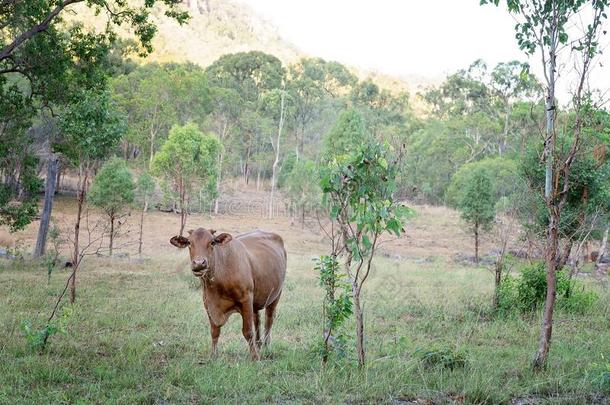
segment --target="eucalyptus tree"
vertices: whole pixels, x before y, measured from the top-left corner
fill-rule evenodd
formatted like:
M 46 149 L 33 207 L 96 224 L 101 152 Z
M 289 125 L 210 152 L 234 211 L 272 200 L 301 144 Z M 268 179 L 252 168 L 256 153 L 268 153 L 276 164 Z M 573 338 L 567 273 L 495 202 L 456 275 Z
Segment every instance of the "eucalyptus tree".
M 546 366 L 551 340 L 556 292 L 556 276 L 559 252 L 559 229 L 562 212 L 566 205 L 570 189 L 570 173 L 584 136 L 583 129 L 586 120 L 596 109 L 587 86 L 587 78 L 593 65 L 594 59 L 600 52 L 599 38 L 606 32 L 603 28 L 610 2 L 603 0 L 588 1 L 584 0 L 537 0 L 533 1 L 507 0 L 507 9 L 518 21 L 515 27 L 517 44 L 529 56 L 539 51 L 544 74 L 546 105 L 546 131 L 542 151 L 542 159 L 545 165 L 544 201 L 549 213 L 546 241 L 545 257 L 547 272 L 547 293 L 538 349 L 533 362 L 533 369 L 538 370 Z M 578 65 L 575 91 L 572 95 L 572 108 L 576 116 L 570 129 L 571 139 L 568 145 L 557 146 L 556 138 L 556 119 L 557 114 L 556 85 L 558 79 L 565 71 L 566 67 L 574 64 Z M 582 26 L 582 31 L 570 41 L 568 29 L 577 29 Z M 501 0 L 482 0 L 481 4 L 491 3 L 497 6 Z M 566 57 L 570 63 L 557 63 L 560 56 Z
M 536 101 L 541 93 L 541 86 L 537 79 L 529 72 L 529 65 L 525 63 L 517 61 L 501 62 L 494 67 L 490 74 L 490 87 L 493 93 L 498 99 L 498 107 L 504 109 L 504 119 L 501 139 L 498 143 L 498 154 L 501 156 L 505 153 L 509 145 L 509 138 L 511 130 L 511 117 L 515 102 L 528 99 Z
M 202 133 L 195 124 L 191 123 L 184 126 L 176 126 L 172 128 L 168 138 L 154 157 L 152 164 L 152 170 L 155 175 L 163 177 L 177 189 L 180 204 L 181 220 L 179 236 L 183 233 L 188 212 L 188 202 L 192 191 L 195 185 L 202 186 L 208 184 L 216 185 L 217 167 L 217 161 L 221 146 L 216 136 Z
M 202 125 L 211 108 L 211 98 L 203 70 L 193 64 L 167 64 L 161 65 L 154 63 L 139 67 L 127 74 L 114 78 L 111 83 L 114 99 L 128 117 L 128 130 L 123 145 L 124 159 L 142 154 L 148 157 L 149 166 L 158 147 L 165 140 L 172 125 L 182 125 L 188 122 L 198 122 Z
M 288 67 L 286 89 L 290 96 L 292 111 L 287 118 L 292 122 L 295 144 L 295 153 L 298 160 L 304 152 L 306 141 L 312 143 L 311 134 L 315 127 L 321 127 L 317 132 L 326 133 L 334 118 L 332 114 L 342 108 L 345 99 L 357 81 L 356 77 L 344 66 L 336 62 L 329 61 L 319 58 L 304 58 Z M 313 144 L 312 150 L 316 150 L 318 145 Z
M 240 155 L 242 177 L 247 183 L 251 169 L 251 159 L 257 148 L 266 137 L 269 126 L 268 119 L 262 111 L 263 96 L 268 92 L 274 89 L 279 89 L 285 74 L 281 61 L 274 56 L 258 51 L 251 51 L 224 55 L 206 68 L 206 75 L 210 86 L 214 88 L 230 89 L 234 91 L 233 96 L 238 96 L 236 101 L 240 108 L 236 123 L 237 130 L 235 135 L 239 137 L 234 143 L 241 146 Z
M 372 262 L 375 256 L 382 234 L 389 233 L 399 236 L 403 231 L 402 223 L 410 210 L 398 202 L 395 195 L 397 166 L 389 151 L 382 144 L 370 138 L 363 143 L 355 141 L 345 152 L 333 156 L 328 165 L 323 168 L 320 182 L 322 191 L 330 209 L 330 218 L 336 225 L 329 233 L 331 240 L 331 254 L 320 259 L 317 267 L 323 279 L 327 277 L 338 280 L 339 261 L 341 258 L 344 274 L 351 285 L 351 297 L 356 324 L 356 344 L 359 366 L 364 367 L 366 358 L 364 318 L 361 294 L 372 268 Z M 329 335 L 334 320 L 333 314 L 326 314 L 325 335 Z
M 464 220 L 470 225 L 474 235 L 475 245 L 475 263 L 479 264 L 479 242 L 481 230 L 489 230 L 495 218 L 495 203 L 493 193 L 493 187 L 490 177 L 484 169 L 477 169 L 468 180 L 463 194 L 460 199 L 458 206 Z
M 37 172 L 30 169 L 36 164 L 32 149 L 37 131 L 25 131 L 44 120 L 54 121 L 70 108 L 80 91 L 100 91 L 106 86 L 106 77 L 112 69 L 120 52 L 113 52 L 114 59 L 109 57 L 113 45 L 117 43 L 117 30 L 122 29 L 132 29 L 138 42 L 136 47 L 142 56 L 151 51 L 151 45 L 156 29 L 151 17 L 151 9 L 158 4 L 165 4 L 165 14 L 181 23 L 187 20 L 188 15 L 179 8 L 180 0 L 147 0 L 138 4 L 117 0 L 55 0 L 49 1 L 27 0 L 7 0 L 0 3 L 0 145 L 20 153 L 7 152 L 6 159 L 0 159 L 0 170 L 8 180 L 19 179 L 15 184 L 0 184 L 0 222 L 8 224 L 13 230 L 26 225 L 35 217 L 37 197 L 28 190 L 37 180 Z M 95 31 L 77 24 L 71 24 L 63 18 L 68 13 L 73 16 L 81 11 L 75 4 L 92 9 L 108 22 L 101 31 Z M 51 207 L 50 201 L 53 197 L 52 193 L 45 197 L 45 207 Z M 47 150 L 49 165 L 55 164 L 55 157 Z M 25 164 L 14 165 L 9 157 L 15 158 Z M 46 145 L 55 142 L 47 132 Z M 41 237 L 47 233 L 44 225 L 40 230 Z M 60 138 L 64 135 L 58 131 L 52 132 Z
M 91 176 L 94 168 L 116 148 L 125 128 L 125 119 L 117 110 L 112 102 L 108 93 L 104 91 L 89 91 L 83 90 L 67 107 L 68 111 L 60 117 L 59 126 L 63 135 L 53 148 L 58 152 L 62 153 L 68 160 L 70 164 L 78 170 L 77 201 L 77 212 L 74 226 L 73 249 L 72 260 L 73 272 L 70 279 L 70 300 L 74 303 L 76 294 L 76 272 L 83 256 L 79 243 L 81 219 Z
M 118 231 L 116 224 L 125 213 L 129 206 L 134 201 L 134 191 L 136 187 L 132 175 L 127 166 L 124 160 L 115 157 L 106 162 L 100 169 L 96 175 L 89 191 L 88 202 L 104 211 L 108 218 L 110 225 L 109 234 L 109 255 L 113 256 L 114 239 Z

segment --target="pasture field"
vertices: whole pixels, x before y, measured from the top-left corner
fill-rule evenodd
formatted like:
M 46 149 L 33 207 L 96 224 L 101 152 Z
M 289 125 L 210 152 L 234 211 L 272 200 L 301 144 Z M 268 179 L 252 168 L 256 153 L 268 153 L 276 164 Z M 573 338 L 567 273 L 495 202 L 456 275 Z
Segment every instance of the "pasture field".
M 183 403 L 417 403 L 609 403 L 608 393 L 602 390 L 594 378 L 603 355 L 610 355 L 610 293 L 587 280 L 586 284 L 600 295 L 596 307 L 584 316 L 557 311 L 549 369 L 534 375 L 529 366 L 537 345 L 540 316 L 497 318 L 490 312 L 493 278 L 488 268 L 459 267 L 441 253 L 430 250 L 425 261 L 413 253 L 426 251 L 407 239 L 385 244 L 387 254 L 376 259 L 375 270 L 364 294 L 368 365 L 360 371 L 353 358 L 338 359 L 323 367 L 318 353 L 322 327 L 321 296 L 311 258 L 325 252 L 321 234 L 289 224 L 287 219 L 259 222 L 285 236 L 289 257 L 287 278 L 270 345 L 260 362 L 251 362 L 241 331 L 241 318 L 235 314 L 221 332 L 218 358 L 211 359 L 209 329 L 197 283 L 187 267 L 187 252 L 173 249 L 166 241 L 177 228 L 177 215 L 156 213 L 147 216 L 146 259 L 93 257 L 86 259 L 78 275 L 77 302 L 66 324 L 66 335 L 54 334 L 45 353 L 37 354 L 30 351 L 20 325 L 25 321 L 42 326 L 68 276 L 68 269 L 56 270 L 47 285 L 46 269 L 28 261 L 3 261 L 0 268 L 0 404 L 37 403 L 170 404 Z M 421 216 L 413 220 L 412 233 L 425 237 L 426 229 L 447 226 L 443 233 L 459 242 L 456 219 L 447 211 L 441 216 Z M 209 225 L 223 231 L 240 232 L 257 224 L 257 219 L 191 216 L 188 225 Z M 421 354 L 437 350 L 446 353 L 442 360 L 425 362 Z M 59 201 L 59 212 L 69 214 L 69 204 Z M 34 227 L 19 236 L 28 241 Z M 427 235 L 441 244 L 443 238 Z

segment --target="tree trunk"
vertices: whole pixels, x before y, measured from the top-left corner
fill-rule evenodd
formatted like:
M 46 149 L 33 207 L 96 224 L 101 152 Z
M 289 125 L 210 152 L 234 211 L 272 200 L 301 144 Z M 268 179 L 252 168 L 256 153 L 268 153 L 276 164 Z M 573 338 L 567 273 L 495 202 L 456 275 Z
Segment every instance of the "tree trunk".
M 553 156 L 555 140 L 555 136 L 554 132 L 555 126 L 554 120 L 555 114 L 555 85 L 556 63 L 556 51 L 555 34 L 557 31 L 557 16 L 555 15 L 551 24 L 550 47 L 548 73 L 548 85 L 546 101 L 545 105 L 546 109 L 546 139 L 544 147 L 544 156 L 546 160 L 545 175 L 545 198 L 550 199 L 553 179 Z M 556 8 L 555 2 L 553 2 L 553 7 Z M 555 14 L 558 12 L 555 9 Z
M 59 165 L 59 161 L 56 156 L 51 155 L 48 160 L 47 165 L 47 175 L 45 181 L 45 194 L 42 214 L 38 233 L 37 240 L 33 254 L 34 258 L 41 257 L 45 252 L 47 235 L 49 227 L 53 204 L 58 170 Z
M 76 295 L 76 283 L 77 269 L 80 263 L 80 249 L 79 245 L 80 225 L 85 197 L 88 177 L 88 167 L 84 168 L 82 163 L 79 170 L 79 179 L 77 195 L 77 214 L 74 229 L 74 247 L 72 259 L 73 274 L 70 280 L 70 301 L 73 305 L 75 301 Z
M 363 315 L 360 300 L 360 288 L 357 281 L 354 281 L 352 285 L 353 302 L 354 306 L 354 312 L 356 323 L 356 346 L 358 357 L 358 364 L 360 368 L 364 367 L 365 363 L 365 357 L 364 334 L 364 328 Z
M 224 156 L 224 154 L 221 150 L 219 157 L 219 169 L 216 184 L 216 189 L 217 195 L 214 202 L 214 214 L 218 215 L 219 211 L 219 207 L 220 189 L 222 174 L 222 167 Z
M 280 147 L 280 143 L 281 137 L 284 121 L 284 112 L 285 92 L 283 89 L 282 91 L 280 107 L 280 119 L 279 121 L 277 138 L 275 148 L 275 159 L 272 168 L 271 189 L 268 214 L 269 219 L 273 218 L 273 208 L 276 178 L 277 174 L 277 168 L 279 163 Z
M 111 215 L 110 218 L 110 229 L 109 248 L 109 256 L 112 256 L 113 254 L 113 249 L 114 231 L 114 227 L 115 219 L 114 215 Z
M 506 104 L 506 108 L 504 120 L 504 126 L 503 131 L 502 142 L 499 146 L 499 155 L 501 158 L 503 154 L 506 150 L 507 144 L 508 143 L 509 125 L 510 111 L 511 113 L 510 102 L 507 96 L 505 100 Z
M 154 156 L 154 142 L 155 136 L 154 131 L 151 130 L 150 139 L 150 150 L 149 165 L 149 169 L 152 164 L 152 163 Z
M 547 246 L 545 254 L 547 270 L 547 292 L 545 302 L 545 306 L 538 350 L 533 363 L 534 370 L 540 370 L 545 368 L 551 341 L 552 333 L 554 307 L 556 295 L 556 274 L 558 262 L 557 260 L 558 242 L 558 227 L 560 219 L 560 214 L 556 206 L 550 206 L 551 213 L 547 238 Z
M 184 231 L 186 220 L 187 209 L 185 205 L 186 205 L 186 194 L 184 182 L 182 178 L 181 177 L 179 185 L 180 201 L 180 205 L 181 223 L 179 235 L 182 236 Z
M 59 160 L 58 161 L 58 169 L 56 175 L 55 194 L 56 194 L 60 192 L 61 184 L 61 180 L 62 176 L 61 175 L 62 171 L 61 166 Z
M 494 310 L 497 310 L 499 306 L 499 291 L 502 280 L 502 276 L 504 268 L 504 264 L 502 259 L 496 262 L 495 269 L 494 292 L 493 302 L 493 306 Z
M 475 241 L 475 264 L 478 265 L 479 263 L 479 227 L 478 223 L 475 223 L 474 231 Z
M 249 170 L 250 172 L 249 162 L 251 151 L 251 145 L 248 143 L 246 151 L 246 154 L 243 169 L 243 176 L 245 184 L 248 184 L 249 180 Z
M 560 209 L 553 200 L 552 192 L 554 175 L 553 170 L 553 157 L 555 142 L 555 86 L 556 64 L 556 37 L 558 29 L 558 17 L 557 4 L 552 1 L 553 13 L 553 18 L 550 24 L 550 33 L 549 56 L 547 77 L 546 116 L 546 137 L 544 146 L 545 170 L 545 197 L 549 211 L 549 223 L 547 233 L 547 242 L 545 255 L 547 270 L 547 290 L 543 320 L 540 333 L 539 346 L 533 362 L 533 370 L 540 370 L 545 368 L 551 341 L 553 321 L 553 314 L 556 295 L 556 274 L 558 242 L 558 229 L 560 217 Z
M 602 242 L 595 265 L 595 274 L 600 280 L 604 280 L 605 274 L 604 269 L 606 267 L 602 265 L 601 261 L 606 255 L 608 238 L 610 226 L 607 226 L 604 232 L 604 236 L 603 237 Z
M 142 254 L 142 249 L 143 231 L 143 227 L 144 215 L 146 210 L 146 206 L 147 204 L 145 203 L 144 207 L 141 211 L 140 221 L 139 234 L 139 239 L 138 254 L 140 258 Z

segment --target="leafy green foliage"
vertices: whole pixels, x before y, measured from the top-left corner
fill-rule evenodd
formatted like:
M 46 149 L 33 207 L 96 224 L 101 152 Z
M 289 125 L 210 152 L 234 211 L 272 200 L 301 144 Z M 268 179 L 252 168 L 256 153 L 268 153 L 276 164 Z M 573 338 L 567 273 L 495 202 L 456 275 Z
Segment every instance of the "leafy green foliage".
M 324 142 L 323 159 L 330 162 L 334 157 L 339 157 L 353 151 L 356 145 L 361 145 L 367 141 L 365 133 L 365 128 L 364 121 L 360 113 L 354 109 L 349 109 L 342 112 L 339 116 L 335 124 L 326 137 Z
M 181 233 L 186 222 L 187 204 L 195 186 L 200 190 L 215 190 L 215 185 L 218 174 L 218 157 L 222 147 L 216 136 L 202 133 L 194 123 L 183 126 L 176 126 L 172 128 L 168 138 L 154 158 L 151 165 L 152 173 L 165 179 L 166 192 L 177 191 L 182 214 Z M 173 187 L 172 191 L 169 187 Z
M 68 106 L 68 112 L 60 118 L 59 125 L 63 133 L 62 139 L 54 145 L 56 150 L 68 158 L 73 165 L 77 166 L 87 161 L 93 161 L 104 158 L 110 154 L 117 145 L 125 129 L 124 116 L 117 111 L 107 92 L 82 91 L 78 98 L 71 102 Z
M 398 236 L 404 231 L 402 225 L 404 220 L 412 211 L 395 199 L 397 165 L 386 148 L 378 142 L 372 140 L 361 145 L 352 143 L 349 153 L 335 155 L 327 166 L 322 169 L 321 186 L 324 197 L 330 208 L 329 214 L 332 221 L 336 221 L 339 229 L 339 242 L 332 236 L 332 258 L 337 257 L 341 251 L 344 257 L 344 270 L 352 285 L 352 296 L 356 321 L 356 344 L 358 355 L 358 363 L 361 368 L 365 363 L 364 332 L 364 323 L 360 301 L 360 294 L 364 283 L 370 274 L 372 261 L 381 233 L 392 233 Z
M 113 97 L 118 107 L 128 118 L 126 138 L 130 148 L 134 148 L 144 158 L 151 159 L 158 148 L 167 138 L 170 128 L 174 125 L 183 125 L 189 122 L 203 122 L 210 112 L 212 103 L 211 94 L 204 72 L 200 67 L 190 64 L 149 64 L 137 68 L 125 75 L 118 76 L 112 80 Z
M 73 308 L 70 306 L 64 306 L 59 317 L 45 324 L 44 328 L 38 329 L 35 328 L 30 321 L 23 321 L 21 327 L 27 342 L 28 348 L 33 351 L 40 353 L 44 352 L 47 346 L 48 340 L 56 334 L 67 334 L 66 329 L 69 320 L 73 313 Z
M 394 163 L 387 160 L 390 156 L 386 149 L 380 143 L 371 142 L 360 146 L 351 145 L 356 151 L 348 155 L 341 155 L 333 160 L 328 167 L 322 169 L 321 187 L 331 205 L 330 214 L 332 219 L 339 219 L 345 223 L 355 223 L 361 236 L 359 240 L 350 240 L 351 252 L 357 260 L 371 252 L 371 240 L 374 236 L 384 232 L 390 232 L 398 236 L 402 233 L 402 221 L 413 211 L 394 200 L 393 194 L 396 190 L 395 178 L 397 169 Z
M 334 352 L 341 357 L 345 355 L 345 344 L 346 338 L 340 329 L 343 323 L 353 314 L 351 292 L 351 287 L 346 279 L 346 275 L 340 272 L 338 260 L 333 256 L 324 255 L 316 259 L 314 269 L 318 273 L 319 283 L 324 292 L 323 313 L 325 324 L 324 337 L 322 347 L 322 355 L 325 360 Z
M 463 195 L 459 202 L 459 208 L 462 214 L 463 219 L 477 229 L 480 227 L 484 229 L 489 229 L 495 218 L 495 202 L 493 196 L 493 186 L 487 172 L 483 169 L 479 169 L 474 171 L 467 184 Z
M 537 310 L 544 302 L 547 290 L 546 271 L 544 262 L 540 262 L 521 268 L 519 278 L 506 275 L 499 288 L 499 303 L 498 308 L 501 313 L 508 314 L 516 311 L 527 313 Z M 597 299 L 597 294 L 584 290 L 584 285 L 576 280 L 570 280 L 564 270 L 557 272 L 557 303 L 558 307 L 572 313 L 585 313 L 592 308 Z
M 194 123 L 183 126 L 176 126 L 171 130 L 168 138 L 154 158 L 152 165 L 152 172 L 159 176 L 165 177 L 169 180 L 176 182 L 182 181 L 187 188 L 194 183 L 214 182 L 217 174 L 217 166 L 216 162 L 220 147 L 219 141 L 214 135 L 202 133 Z
M 144 207 L 148 204 L 150 199 L 154 193 L 156 186 L 155 178 L 145 171 L 141 173 L 137 180 L 136 184 L 135 195 L 135 199 L 140 205 Z
M 321 191 L 319 186 L 319 182 L 314 180 L 319 179 L 319 171 L 314 162 L 302 159 L 293 163 L 293 167 L 285 181 L 285 190 L 287 196 L 297 209 L 301 210 L 304 216 L 306 211 L 318 207 L 321 199 Z
M 510 199 L 515 195 L 519 195 L 526 190 L 526 185 L 520 175 L 519 165 L 515 160 L 497 157 L 495 158 L 488 158 L 463 165 L 451 178 L 451 183 L 447 189 L 445 196 L 446 201 L 451 205 L 457 207 L 463 199 L 468 185 L 473 181 L 473 177 L 478 171 L 483 170 L 489 175 L 490 180 L 493 185 L 493 201 L 496 202 L 504 197 Z
M 610 209 L 610 161 L 599 161 L 594 158 L 593 147 L 589 144 L 585 144 L 573 164 L 568 178 L 570 186 L 559 224 L 559 235 L 563 238 L 571 238 L 581 231 L 584 226 L 589 226 L 589 222 L 599 213 L 607 215 Z M 540 166 L 538 157 L 540 148 L 530 148 L 520 163 L 521 176 L 527 181 L 531 197 L 523 214 L 526 227 L 538 235 L 544 235 L 549 219 L 549 214 L 540 192 L 544 187 L 545 174 L 544 168 Z M 592 229 L 598 234 L 600 230 L 600 224 L 593 224 Z M 558 142 L 566 141 L 566 135 L 559 133 Z M 560 181 L 560 187 L 563 187 L 563 177 Z M 529 217 L 533 218 L 529 222 Z
M 134 200 L 134 191 L 136 187 L 131 174 L 124 160 L 117 158 L 112 158 L 102 166 L 94 180 L 89 191 L 88 200 L 91 204 L 100 208 L 111 218 L 115 217 L 123 212 Z

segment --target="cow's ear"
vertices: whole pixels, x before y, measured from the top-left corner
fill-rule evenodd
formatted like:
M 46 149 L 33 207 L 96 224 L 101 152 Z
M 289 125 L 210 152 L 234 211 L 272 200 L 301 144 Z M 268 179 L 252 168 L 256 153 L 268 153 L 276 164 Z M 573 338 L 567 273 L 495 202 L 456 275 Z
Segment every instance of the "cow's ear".
M 179 248 L 183 248 L 187 247 L 190 243 L 188 239 L 186 237 L 180 236 L 175 236 L 170 239 L 170 243 L 175 246 Z
M 226 233 L 221 233 L 213 239 L 213 244 L 216 245 L 224 245 L 231 241 L 232 240 L 232 236 L 230 234 Z

